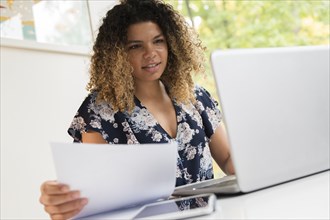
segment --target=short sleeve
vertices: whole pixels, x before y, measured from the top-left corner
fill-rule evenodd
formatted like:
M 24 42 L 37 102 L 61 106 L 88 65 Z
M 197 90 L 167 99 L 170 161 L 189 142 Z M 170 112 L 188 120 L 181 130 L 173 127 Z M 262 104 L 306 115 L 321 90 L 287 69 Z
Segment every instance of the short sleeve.
M 213 98 L 207 90 L 202 87 L 196 85 L 195 90 L 195 94 L 197 102 L 196 101 L 195 105 L 199 112 L 202 118 L 203 124 L 207 137 L 210 138 L 214 133 L 217 127 L 219 126 L 222 119 L 222 115 L 220 111 L 218 102 Z
M 110 123 L 114 121 L 114 113 L 110 107 L 102 105 L 96 104 L 96 93 L 91 93 L 85 99 L 75 115 L 71 124 L 68 130 L 69 135 L 73 138 L 75 142 L 82 142 L 82 132 L 93 131 L 99 132 L 106 141 L 107 138 L 107 134 L 104 130 L 104 122 Z

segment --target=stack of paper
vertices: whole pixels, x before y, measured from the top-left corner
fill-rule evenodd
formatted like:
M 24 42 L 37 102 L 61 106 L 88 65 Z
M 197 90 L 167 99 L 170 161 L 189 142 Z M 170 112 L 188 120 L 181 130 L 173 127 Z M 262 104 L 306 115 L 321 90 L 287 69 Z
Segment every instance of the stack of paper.
M 72 190 L 80 190 L 82 197 L 88 198 L 89 202 L 79 214 L 75 218 L 86 216 L 107 211 L 153 202 L 159 199 L 166 199 L 171 195 L 175 188 L 177 156 L 177 142 L 162 144 L 145 144 L 123 145 L 66 143 L 51 143 L 53 155 L 58 181 L 69 185 Z

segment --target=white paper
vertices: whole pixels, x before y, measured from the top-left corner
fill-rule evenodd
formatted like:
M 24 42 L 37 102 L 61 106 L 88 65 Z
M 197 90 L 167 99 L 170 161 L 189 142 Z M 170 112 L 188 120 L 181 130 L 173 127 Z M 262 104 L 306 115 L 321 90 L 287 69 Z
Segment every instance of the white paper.
M 123 145 L 66 143 L 51 143 L 54 161 L 58 182 L 68 184 L 72 190 L 80 190 L 82 197 L 88 198 L 89 202 L 75 218 L 81 217 L 103 212 L 132 206 L 138 204 L 143 204 L 163 198 L 169 197 L 174 190 L 176 178 L 177 150 L 177 143 L 173 142 L 166 144 L 145 144 Z

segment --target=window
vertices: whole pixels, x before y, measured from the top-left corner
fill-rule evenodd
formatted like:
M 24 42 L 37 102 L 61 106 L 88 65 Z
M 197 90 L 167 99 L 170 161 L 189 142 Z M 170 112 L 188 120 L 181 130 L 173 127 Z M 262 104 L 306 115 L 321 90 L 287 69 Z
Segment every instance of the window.
M 315 45 L 329 44 L 330 30 L 329 22 L 330 0 L 282 0 L 284 1 L 272 0 L 263 1 L 257 0 L 242 1 L 230 0 L 218 0 L 214 1 L 206 0 L 166 0 L 176 9 L 186 17 L 187 22 L 191 24 L 199 34 L 202 41 L 207 48 L 206 57 L 209 58 L 212 51 L 216 49 L 268 47 Z M 217 94 L 214 80 L 209 61 L 206 64 L 206 71 L 207 77 L 199 76 L 195 76 L 195 81 L 207 89 L 215 98 L 219 100 Z M 224 175 L 214 162 L 215 178 Z
M 23 40 L 30 40 L 45 43 L 65 45 L 75 45 L 86 46 L 91 44 L 92 40 L 92 36 L 87 1 L 79 1 L 59 0 L 55 1 L 41 0 L 0 0 L 0 10 L 1 14 L 0 21 L 1 38 L 7 38 Z
M 329 22 L 330 0 L 285 0 L 281 1 L 275 0 L 262 1 L 258 0 L 241 1 L 227 0 L 219 0 L 215 1 L 205 0 L 166 0 L 183 15 L 184 15 L 189 23 L 194 26 L 207 49 L 206 57 L 208 58 L 211 52 L 216 49 L 266 47 L 270 47 L 329 44 L 330 30 Z M 196 77 L 197 82 L 207 88 L 214 97 L 217 97 L 215 89 L 214 81 L 209 63 L 208 62 L 206 67 L 208 78 Z

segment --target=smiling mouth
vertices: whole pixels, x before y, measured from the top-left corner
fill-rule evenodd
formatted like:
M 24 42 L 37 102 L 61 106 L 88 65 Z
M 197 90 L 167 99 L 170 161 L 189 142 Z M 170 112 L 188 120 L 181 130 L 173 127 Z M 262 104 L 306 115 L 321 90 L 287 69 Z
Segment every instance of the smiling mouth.
M 142 67 L 142 69 L 148 69 L 153 68 L 159 65 L 160 65 L 160 61 L 159 63 L 151 64 L 150 64 L 146 66 Z

